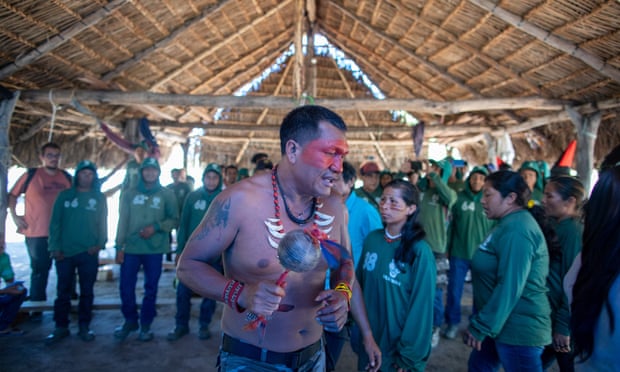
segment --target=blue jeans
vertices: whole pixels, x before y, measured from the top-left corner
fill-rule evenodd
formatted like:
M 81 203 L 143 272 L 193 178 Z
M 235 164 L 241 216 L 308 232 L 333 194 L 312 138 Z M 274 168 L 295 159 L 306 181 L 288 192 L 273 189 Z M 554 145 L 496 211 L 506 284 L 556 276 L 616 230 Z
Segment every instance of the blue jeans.
M 542 372 L 542 365 L 541 358 L 543 346 L 521 346 L 504 344 L 488 337 L 483 341 L 481 351 L 472 350 L 468 362 L 468 372 L 494 372 L 499 370 L 500 365 L 503 367 L 505 372 Z
M 178 326 L 189 328 L 190 313 L 191 307 L 191 299 L 194 293 L 191 289 L 179 281 L 176 290 L 176 302 L 177 310 L 175 318 L 177 328 Z M 216 302 L 211 299 L 203 298 L 200 307 L 199 322 L 200 328 L 205 328 L 209 326 L 216 307 Z
M 454 257 L 450 257 L 450 269 L 448 273 L 448 280 L 447 295 L 445 313 L 445 320 L 448 325 L 459 325 L 461 318 L 461 301 L 465 279 L 467 272 L 470 268 L 471 264 L 470 260 Z
M 433 312 L 433 327 L 440 327 L 443 322 L 444 313 L 443 300 L 443 288 L 437 285 L 435 292 L 433 307 L 434 311 Z
M 156 314 L 156 302 L 159 279 L 162 271 L 162 254 L 126 254 L 124 256 L 124 261 L 121 265 L 119 290 L 121 299 L 121 311 L 127 323 L 138 323 L 138 319 L 141 326 L 150 326 Z M 139 270 L 142 265 L 144 273 L 144 294 L 139 318 L 138 315 L 136 297 L 135 293 Z
M 25 300 L 27 296 L 27 291 L 22 292 L 24 293 L 18 295 L 8 294 L 4 294 L 0 295 L 0 330 L 4 330 L 8 328 L 14 321 L 17 315 L 22 304 Z
M 78 322 L 80 326 L 88 326 L 92 318 L 92 310 L 94 298 L 94 285 L 97 277 L 98 267 L 98 255 L 91 255 L 87 252 L 83 252 L 76 255 L 55 261 L 57 276 L 57 297 L 54 304 L 54 319 L 57 327 L 68 327 L 69 323 L 69 315 L 71 308 L 71 296 L 74 290 L 74 281 L 76 268 L 78 273 L 80 290 L 80 295 L 78 307 Z
M 48 249 L 48 237 L 26 237 L 25 241 L 30 259 L 31 269 L 30 300 L 35 301 L 47 301 L 46 290 L 49 274 L 52 263 Z

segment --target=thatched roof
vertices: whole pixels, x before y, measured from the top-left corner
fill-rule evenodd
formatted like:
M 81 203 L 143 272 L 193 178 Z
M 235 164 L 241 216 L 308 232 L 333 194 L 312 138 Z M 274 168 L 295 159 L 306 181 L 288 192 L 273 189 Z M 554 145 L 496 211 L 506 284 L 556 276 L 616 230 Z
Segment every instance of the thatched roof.
M 88 100 L 76 93 L 82 104 L 120 133 L 127 130 L 127 120 L 148 116 L 164 150 L 185 140 L 193 127 L 204 128 L 202 160 L 247 166 L 253 153 L 260 151 L 279 159 L 277 127 L 285 113 L 298 103 L 303 92 L 318 104 L 331 105 L 331 99 L 367 99 L 361 107 L 353 102 L 335 108 L 352 129 L 348 136 L 352 144 L 350 160 L 358 164 L 371 156 L 392 168 L 413 155 L 410 130 L 392 110 L 402 109 L 427 123 L 426 138 L 455 145 L 465 154 L 480 162 L 487 158 L 482 134 L 529 128 L 527 132 L 512 133 L 519 157 L 554 159 L 576 132 L 563 108 L 572 106 L 585 115 L 601 108 L 603 117 L 595 153 L 599 157 L 620 141 L 620 2 L 612 0 L 445 1 L 392 0 L 340 1 L 314 0 L 111 0 L 21 1 L 0 0 L 0 85 L 14 91 L 23 91 L 10 124 L 10 140 L 16 161 L 36 164 L 36 148 L 49 138 L 52 101 L 56 107 L 52 137 L 65 147 L 69 165 L 86 156 L 110 167 L 125 156 L 108 141 L 92 119 L 63 101 L 59 92 L 87 90 L 205 95 L 200 104 L 149 104 L 149 100 Z M 224 105 L 210 103 L 209 96 L 229 97 L 275 65 L 247 94 L 258 99 L 281 98 L 277 100 Z M 365 79 L 375 83 L 390 108 L 380 107 Z M 334 50 L 343 52 L 365 75 L 333 55 Z M 330 45 L 313 45 L 312 33 L 323 35 Z M 495 106 L 489 99 L 511 99 L 512 105 Z M 469 108 L 437 105 L 473 101 Z M 294 52 L 303 42 L 305 57 Z M 536 150 L 527 144 L 533 141 L 543 144 Z M 400 105 L 395 99 L 420 105 Z

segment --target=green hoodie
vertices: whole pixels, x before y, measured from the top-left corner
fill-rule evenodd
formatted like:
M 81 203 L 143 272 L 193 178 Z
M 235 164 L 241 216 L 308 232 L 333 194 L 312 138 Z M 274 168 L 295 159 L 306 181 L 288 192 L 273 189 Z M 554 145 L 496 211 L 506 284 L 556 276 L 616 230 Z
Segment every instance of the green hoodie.
M 421 192 L 420 197 L 421 197 L 419 206 L 420 210 L 419 220 L 423 226 L 426 233 L 426 240 L 429 244 L 433 252 L 440 254 L 446 253 L 448 217 L 451 206 L 456 202 L 457 196 L 456 192 L 446 184 L 451 172 L 451 164 L 446 160 L 442 160 L 438 162 L 430 161 L 442 169 L 442 174 L 441 178 L 437 173 L 431 173 L 421 180 L 419 184 Z M 436 186 L 432 189 L 428 184 L 429 177 Z
M 186 199 L 183 208 L 179 224 L 179 228 L 177 236 L 177 255 L 181 254 L 187 241 L 197 226 L 198 226 L 215 197 L 222 191 L 222 176 L 220 168 L 217 164 L 210 163 L 204 170 L 202 180 L 208 172 L 213 172 L 217 174 L 220 180 L 217 187 L 209 192 L 204 185 L 201 188 L 190 193 Z
M 465 189 L 458 193 L 457 200 L 452 209 L 452 215 L 449 230 L 449 240 L 448 253 L 452 256 L 467 260 L 471 260 L 475 251 L 487 235 L 489 231 L 495 224 L 495 222 L 487 218 L 485 214 L 481 203 L 482 191 L 474 194 L 470 185 L 469 178 L 472 174 L 477 173 L 488 175 L 488 171 L 483 167 L 475 167 L 471 172 L 465 183 Z
M 104 194 L 99 191 L 99 182 L 95 165 L 89 161 L 82 161 L 77 165 L 72 187 L 61 192 L 56 199 L 53 208 L 50 223 L 50 230 L 48 251 L 61 251 L 67 258 L 86 251 L 90 248 L 95 246 L 104 249 L 107 239 L 107 202 Z M 85 169 L 91 169 L 96 173 L 91 190 L 83 192 L 77 191 L 78 173 Z
M 172 191 L 164 187 L 157 181 L 153 187 L 147 189 L 141 173 L 137 187 L 128 190 L 121 195 L 120 212 L 115 246 L 117 250 L 122 250 L 130 254 L 163 254 L 170 250 L 169 232 L 178 225 L 178 210 L 176 198 Z M 159 165 L 155 159 L 146 157 L 140 168 L 140 172 L 147 167 L 153 167 L 159 170 Z M 140 231 L 147 226 L 155 227 L 155 232 L 150 238 L 145 239 L 140 236 Z
M 543 198 L 544 188 L 544 181 L 539 165 L 537 161 L 525 161 L 519 169 L 519 173 L 523 170 L 531 170 L 535 172 L 537 177 L 535 185 L 533 190 L 531 190 L 531 199 L 539 206 Z

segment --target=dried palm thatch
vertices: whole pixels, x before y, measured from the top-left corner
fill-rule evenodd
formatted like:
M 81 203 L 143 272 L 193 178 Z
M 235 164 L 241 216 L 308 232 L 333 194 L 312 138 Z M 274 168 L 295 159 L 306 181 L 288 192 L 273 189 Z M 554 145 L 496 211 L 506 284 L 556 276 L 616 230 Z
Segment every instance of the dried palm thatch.
M 303 100 L 302 93 L 318 103 L 330 104 L 332 99 L 375 99 L 360 107 L 353 103 L 336 109 L 350 126 L 351 162 L 358 164 L 371 157 L 394 169 L 413 154 L 410 129 L 394 111 L 403 110 L 427 123 L 427 138 L 456 146 L 474 162 L 487 161 L 482 133 L 500 133 L 535 121 L 539 127 L 527 128 L 528 134 L 511 133 L 520 158 L 535 157 L 553 161 L 576 134 L 563 110 L 567 106 L 602 109 L 603 117 L 595 153 L 597 159 L 620 141 L 618 110 L 620 103 L 620 3 L 616 1 L 531 0 L 527 1 L 365 0 L 361 1 L 295 0 L 113 0 L 21 1 L 1 0 L 0 5 L 0 85 L 12 90 L 45 92 L 51 99 L 19 100 L 9 129 L 14 158 L 26 164 L 36 163 L 36 149 L 50 136 L 50 117 L 54 116 L 53 138 L 67 148 L 67 166 L 88 157 L 105 166 L 113 166 L 126 156 L 109 143 L 92 118 L 84 115 L 66 103 L 55 102 L 53 91 L 78 90 L 166 93 L 229 97 L 246 87 L 248 99 L 280 98 L 260 106 L 164 103 L 146 100 L 138 103 L 100 101 L 86 104 L 93 113 L 130 137 L 127 121 L 148 116 L 165 152 L 175 144 L 184 143 L 193 128 L 203 129 L 201 158 L 204 162 L 233 163 L 247 167 L 253 152 L 267 152 L 274 160 L 279 158 L 277 127 L 286 112 Z M 431 108 L 472 100 L 483 102 L 499 98 L 515 100 L 516 108 L 495 108 L 483 104 L 465 112 L 454 105 L 451 112 Z M 398 104 L 395 100 L 409 101 L 423 99 L 431 102 L 423 109 Z M 525 144 L 525 135 L 545 144 L 538 151 Z M 390 109 L 379 106 L 378 95 L 393 103 Z M 544 100 L 544 104 L 522 103 L 532 97 Z M 329 44 L 316 41 L 311 35 L 322 35 Z M 376 84 L 376 90 L 369 88 L 368 79 Z

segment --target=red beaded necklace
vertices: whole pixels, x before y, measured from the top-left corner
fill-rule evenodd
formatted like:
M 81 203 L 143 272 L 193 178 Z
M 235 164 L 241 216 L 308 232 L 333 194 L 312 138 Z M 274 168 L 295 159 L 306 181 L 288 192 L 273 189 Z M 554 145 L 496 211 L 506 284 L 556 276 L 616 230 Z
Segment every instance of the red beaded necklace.
M 290 220 L 298 225 L 303 225 L 308 223 L 315 218 L 315 214 L 317 205 L 317 198 L 313 198 L 311 211 L 309 215 L 306 219 L 300 219 L 294 216 L 289 209 L 286 199 L 283 192 L 282 197 L 284 204 L 286 213 Z M 280 185 L 279 180 L 277 176 L 277 166 L 275 166 L 272 171 L 272 184 L 274 200 L 275 216 L 278 220 L 281 226 L 280 216 L 281 218 L 280 210 L 278 194 L 278 189 L 282 189 Z

